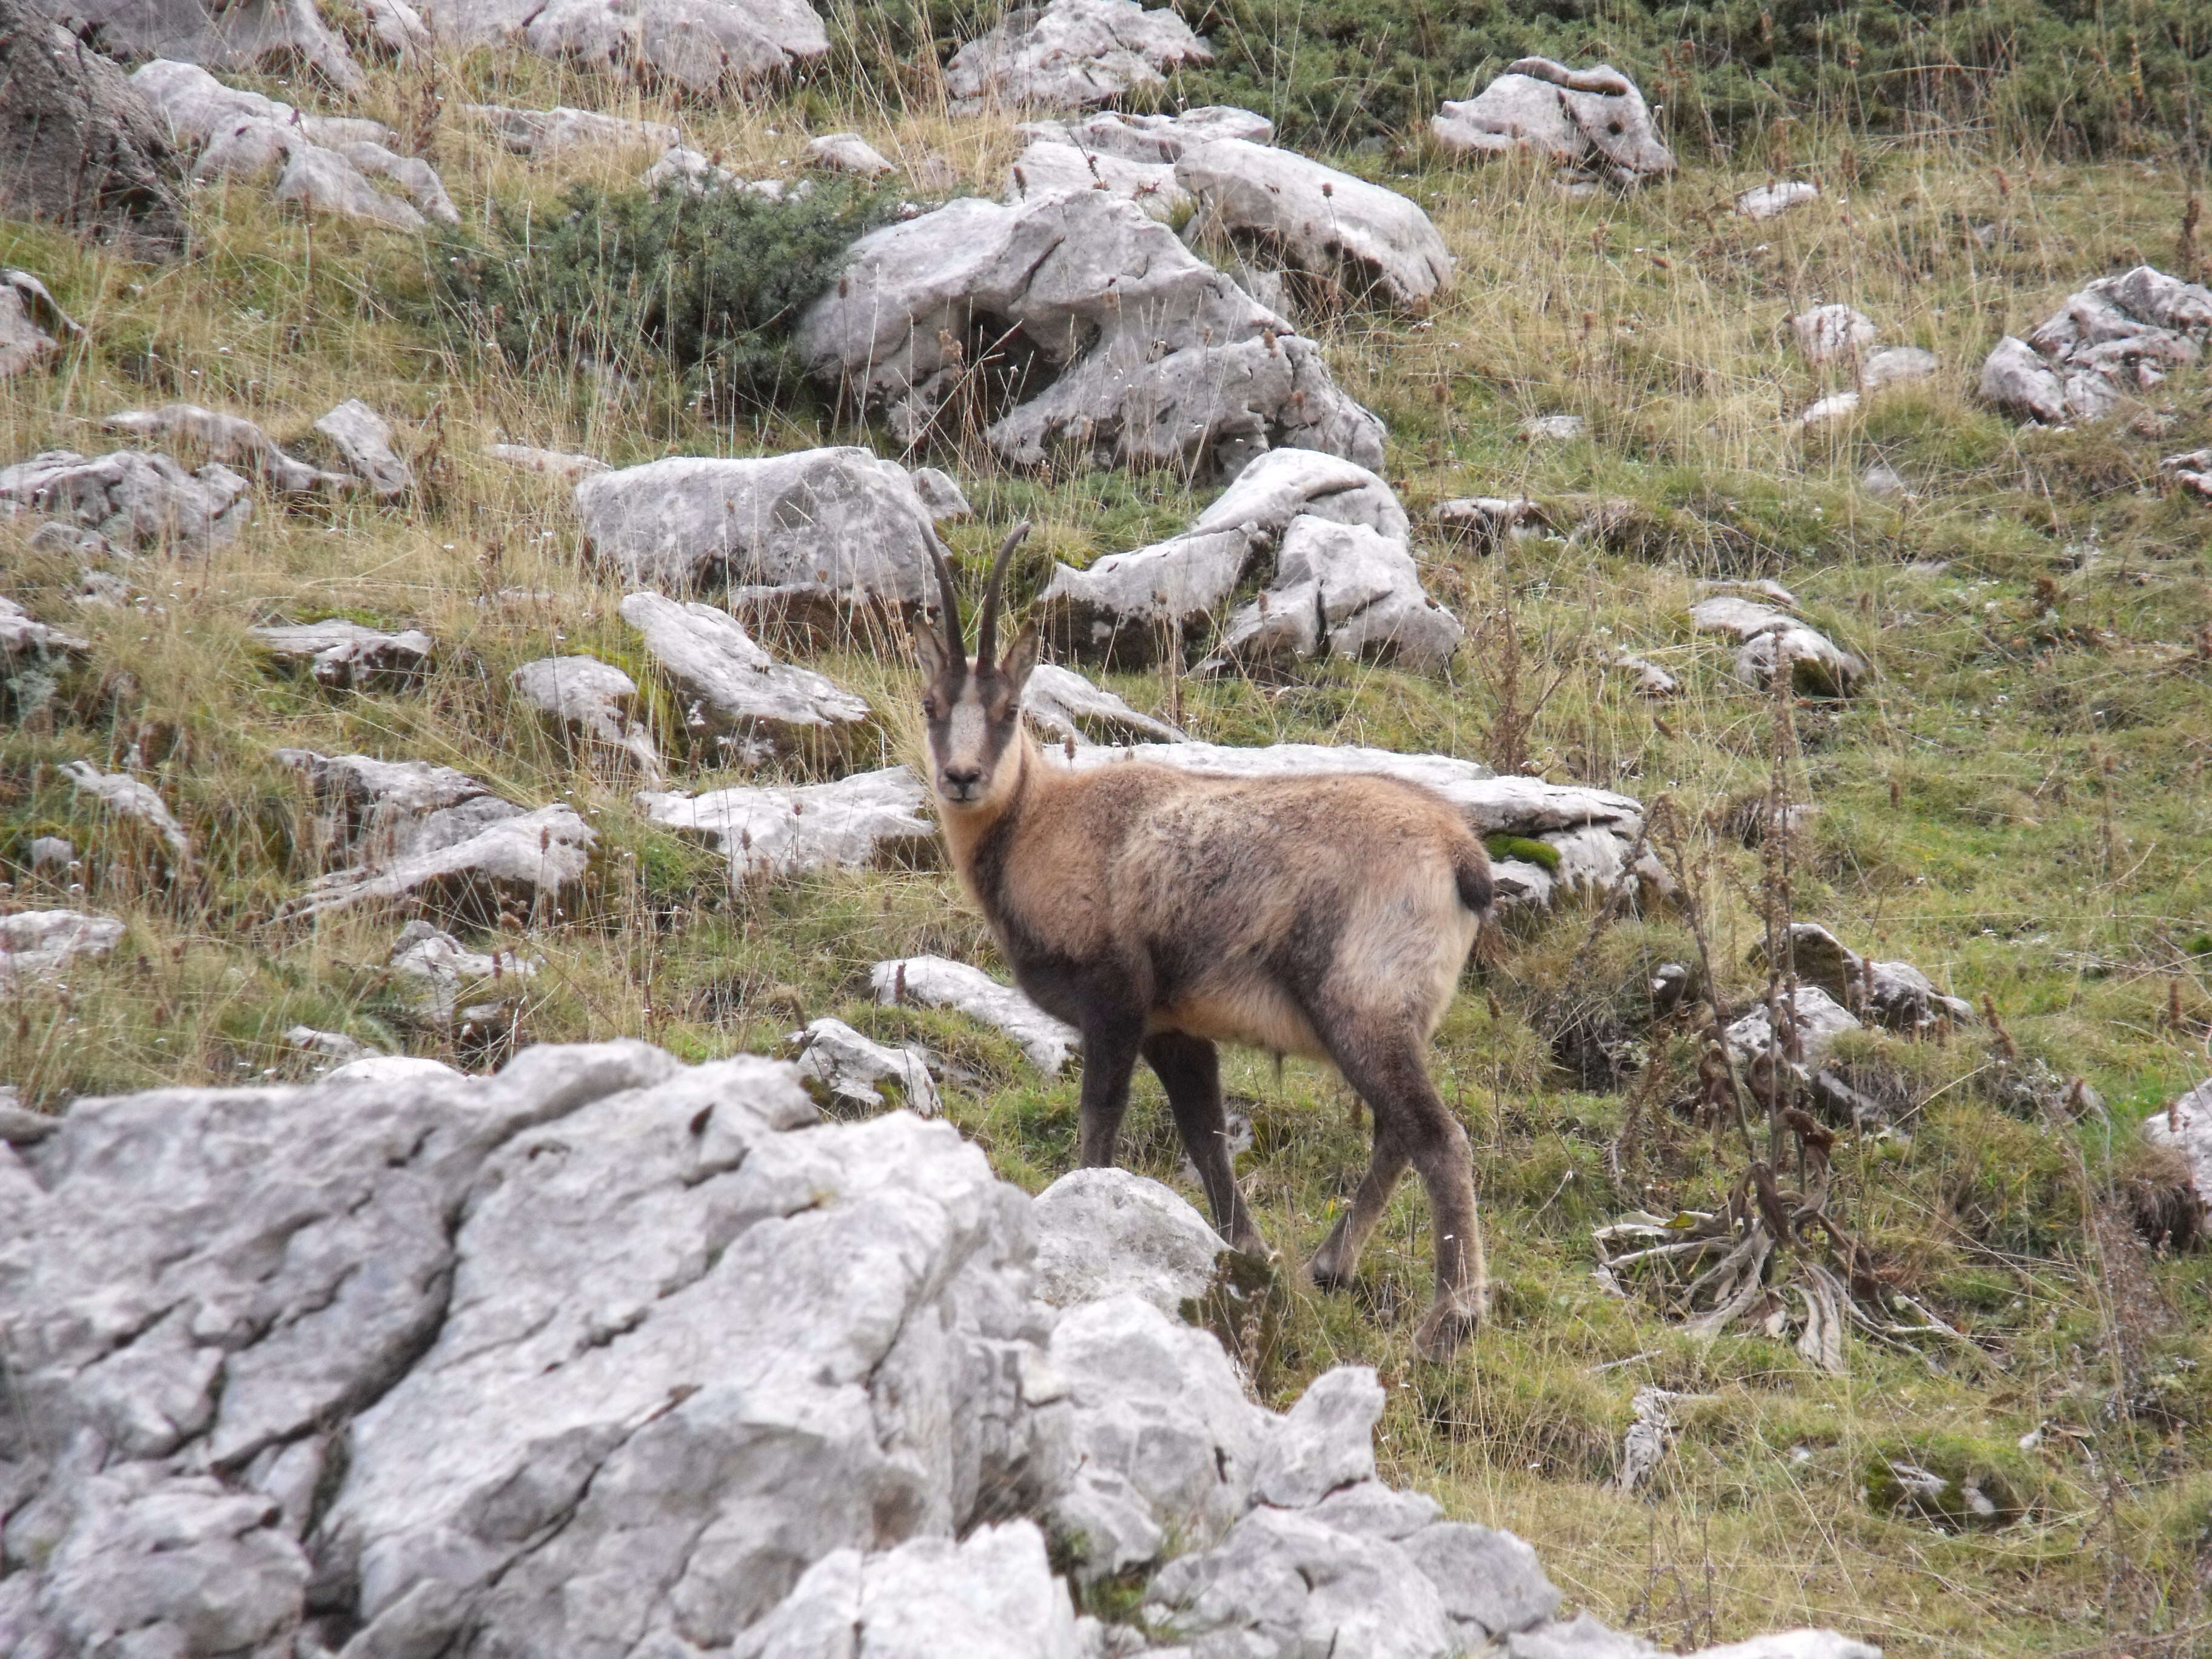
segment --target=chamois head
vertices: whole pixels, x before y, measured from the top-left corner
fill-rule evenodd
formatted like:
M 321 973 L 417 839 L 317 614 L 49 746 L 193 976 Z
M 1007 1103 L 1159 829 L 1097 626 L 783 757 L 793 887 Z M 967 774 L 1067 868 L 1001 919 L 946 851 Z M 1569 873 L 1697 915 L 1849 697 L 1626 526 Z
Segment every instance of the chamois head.
M 969 811 L 989 806 L 1013 781 L 1020 764 L 1001 765 L 1010 753 L 1019 756 L 1020 695 L 1039 653 L 1038 630 L 1033 623 L 1024 627 L 1001 659 L 996 656 L 996 636 L 1004 577 L 1012 556 L 1030 528 L 1026 520 L 1007 535 L 990 573 L 979 618 L 975 658 L 966 655 L 961 617 L 953 579 L 941 547 L 932 550 L 941 599 L 940 632 L 918 624 L 915 636 L 926 679 L 922 700 L 930 751 L 933 784 L 941 801 Z

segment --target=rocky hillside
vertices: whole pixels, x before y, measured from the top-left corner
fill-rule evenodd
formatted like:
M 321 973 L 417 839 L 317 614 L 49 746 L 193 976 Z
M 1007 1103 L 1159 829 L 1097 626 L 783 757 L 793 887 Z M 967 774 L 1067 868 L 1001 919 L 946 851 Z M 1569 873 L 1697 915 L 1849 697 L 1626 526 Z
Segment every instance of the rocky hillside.
M 1233 27 L 1108 0 L 971 17 L 893 63 L 857 44 L 922 18 L 706 1 L 677 9 L 293 8 L 266 27 L 202 9 L 0 4 L 0 1125 L 9 1226 L 0 1345 L 21 1411 L 0 1456 L 0 1625 L 26 1652 L 833 1651 L 1624 1654 L 1828 1626 L 1812 1652 L 2179 1655 L 2203 1640 L 2212 1528 L 2200 1166 L 2212 1181 L 2206 686 L 2212 673 L 2212 318 L 2194 197 L 2146 93 L 2121 159 L 1843 118 L 1687 130 L 1664 62 L 1503 58 L 1357 130 L 1321 118 Z M 1365 1163 L 1365 1116 L 1333 1075 L 1249 1054 L 1227 1062 L 1237 1171 L 1275 1260 L 1215 1259 L 1158 1089 L 1139 1082 L 1115 1195 L 1070 1186 L 1080 1040 L 1022 1000 L 935 849 L 908 639 L 940 538 L 964 580 L 1027 518 L 1014 585 L 1050 642 L 1029 714 L 1054 765 L 1399 772 L 1443 791 L 1486 837 L 1504 903 L 1437 1045 L 1437 1082 L 1473 1136 L 1497 1293 L 1490 1325 L 1448 1366 L 1414 1358 L 1427 1211 L 1403 1193 L 1346 1293 L 1298 1277 Z

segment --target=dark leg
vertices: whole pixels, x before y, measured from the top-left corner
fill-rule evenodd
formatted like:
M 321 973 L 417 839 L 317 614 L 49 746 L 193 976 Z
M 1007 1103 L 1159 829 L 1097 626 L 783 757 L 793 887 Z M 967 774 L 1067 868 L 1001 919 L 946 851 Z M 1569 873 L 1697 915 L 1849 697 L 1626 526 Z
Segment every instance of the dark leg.
M 1389 1200 L 1409 1161 L 1406 1154 L 1382 1137 L 1378 1129 L 1370 1168 L 1358 1187 L 1352 1201 L 1309 1266 L 1309 1275 L 1316 1285 L 1326 1289 L 1341 1288 L 1349 1284 L 1363 1250 L 1387 1207 Z
M 1146 1040 L 1142 1051 L 1166 1091 L 1184 1146 L 1197 1170 L 1221 1235 L 1237 1249 L 1264 1255 L 1267 1250 L 1240 1196 L 1226 1145 L 1227 1133 L 1216 1047 L 1212 1042 L 1173 1032 L 1162 1032 Z
M 1129 1022 L 1098 1021 L 1085 1024 L 1082 1031 L 1083 1070 L 1079 1099 L 1079 1162 L 1085 1167 L 1114 1167 L 1120 1126 L 1127 1106 L 1131 1079 L 1143 1039 L 1142 1019 Z
M 1337 1054 L 1340 1071 L 1370 1106 L 1376 1127 L 1375 1158 L 1350 1211 L 1314 1264 L 1316 1277 L 1326 1268 L 1340 1279 L 1350 1274 L 1359 1248 L 1379 1218 L 1399 1175 L 1409 1162 L 1423 1181 L 1430 1201 L 1436 1263 L 1435 1299 L 1416 1330 L 1416 1348 L 1425 1358 L 1444 1358 L 1487 1311 L 1487 1282 L 1472 1176 L 1471 1152 L 1464 1131 L 1437 1093 L 1424 1066 L 1420 1043 L 1404 1035 L 1346 1043 Z

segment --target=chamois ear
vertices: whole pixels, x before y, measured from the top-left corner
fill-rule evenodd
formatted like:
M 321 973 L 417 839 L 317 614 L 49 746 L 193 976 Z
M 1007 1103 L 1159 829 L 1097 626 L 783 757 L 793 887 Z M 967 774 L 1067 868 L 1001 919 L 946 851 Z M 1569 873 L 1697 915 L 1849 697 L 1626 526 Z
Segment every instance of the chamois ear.
M 908 630 L 925 682 L 933 682 L 944 672 L 947 661 L 944 639 L 935 625 L 918 613 L 911 623 Z
M 1041 635 L 1038 623 L 1033 620 L 1025 623 L 1007 651 L 999 668 L 1000 673 L 1011 683 L 1012 696 L 1018 699 L 1032 671 L 1037 664 L 1041 646 Z

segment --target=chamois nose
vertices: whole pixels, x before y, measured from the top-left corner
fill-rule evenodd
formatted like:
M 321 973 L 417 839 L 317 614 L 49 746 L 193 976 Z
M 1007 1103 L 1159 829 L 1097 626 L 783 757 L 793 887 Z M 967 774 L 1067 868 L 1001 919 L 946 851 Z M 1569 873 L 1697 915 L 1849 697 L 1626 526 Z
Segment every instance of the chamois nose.
M 941 776 L 945 787 L 945 793 L 955 799 L 966 800 L 975 793 L 981 780 L 982 770 L 980 765 L 946 765 L 941 769 Z

